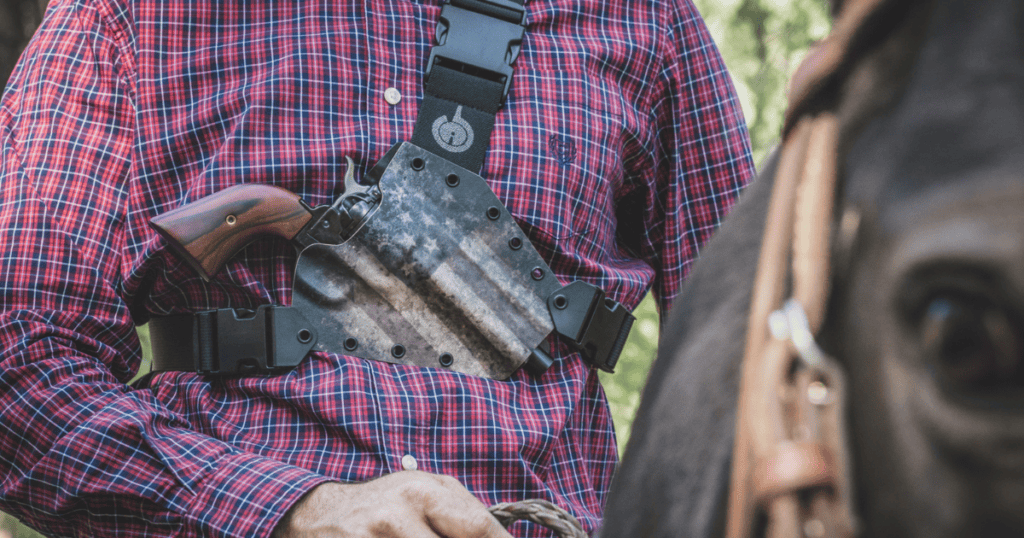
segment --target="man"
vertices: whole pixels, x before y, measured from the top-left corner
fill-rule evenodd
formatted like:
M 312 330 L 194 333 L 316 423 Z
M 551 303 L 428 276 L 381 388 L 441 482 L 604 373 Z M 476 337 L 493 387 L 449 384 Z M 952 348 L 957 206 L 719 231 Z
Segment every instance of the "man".
M 410 138 L 422 93 L 423 71 L 437 25 L 440 4 L 434 0 L 249 2 L 218 0 L 63 0 L 51 2 L 46 19 L 9 82 L 0 109 L 0 230 L 2 313 L 0 317 L 0 507 L 49 534 L 115 536 L 287 536 L 504 536 L 483 508 L 493 503 L 541 497 L 570 510 L 590 532 L 597 527 L 616 458 L 613 430 L 595 371 L 559 341 L 551 347 L 555 364 L 538 378 L 520 370 L 507 382 L 347 357 L 341 353 L 314 353 L 294 370 L 281 376 L 216 378 L 181 372 L 158 374 L 145 389 L 125 386 L 141 360 L 134 325 L 167 314 L 290 303 L 295 251 L 281 239 L 257 240 L 206 283 L 147 224 L 156 215 L 241 182 L 278 185 L 319 206 L 335 198 L 351 156 L 359 178 L 395 143 Z M 632 309 L 652 286 L 663 310 L 670 304 L 690 263 L 753 172 L 743 120 L 723 65 L 690 0 L 647 4 L 532 0 L 526 4 L 526 32 L 507 101 L 499 112 L 481 173 L 562 282 L 584 279 Z M 511 531 L 518 536 L 547 536 L 540 526 L 517 522 Z

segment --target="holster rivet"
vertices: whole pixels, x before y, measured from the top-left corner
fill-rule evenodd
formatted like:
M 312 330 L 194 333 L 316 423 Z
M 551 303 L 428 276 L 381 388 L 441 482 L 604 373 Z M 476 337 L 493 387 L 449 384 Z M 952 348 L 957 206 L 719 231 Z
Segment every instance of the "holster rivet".
M 454 356 L 450 353 L 442 353 L 439 358 L 439 363 L 444 367 L 448 367 L 452 365 L 454 361 Z
M 344 347 L 347 351 L 353 351 L 357 349 L 359 344 L 358 345 L 358 340 L 352 337 L 350 337 L 345 339 L 343 343 Z

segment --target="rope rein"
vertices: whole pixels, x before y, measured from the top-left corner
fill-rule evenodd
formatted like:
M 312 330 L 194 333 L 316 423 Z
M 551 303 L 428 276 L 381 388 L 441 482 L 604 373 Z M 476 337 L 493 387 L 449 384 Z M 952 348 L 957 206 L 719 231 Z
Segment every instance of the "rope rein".
M 574 516 L 550 502 L 539 499 L 534 499 L 517 502 L 495 504 L 488 509 L 495 518 L 506 528 L 516 521 L 521 520 L 527 520 L 544 526 L 553 531 L 561 538 L 588 538 L 578 520 Z

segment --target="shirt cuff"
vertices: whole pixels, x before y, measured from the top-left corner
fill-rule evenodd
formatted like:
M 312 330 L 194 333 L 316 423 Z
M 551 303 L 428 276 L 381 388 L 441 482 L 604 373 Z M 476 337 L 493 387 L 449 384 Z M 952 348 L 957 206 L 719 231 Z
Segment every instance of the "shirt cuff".
M 333 479 L 300 468 L 249 453 L 234 453 L 221 459 L 214 474 L 206 478 L 184 518 L 183 536 L 224 537 L 269 537 L 274 528 L 287 511 L 307 492 L 318 485 Z

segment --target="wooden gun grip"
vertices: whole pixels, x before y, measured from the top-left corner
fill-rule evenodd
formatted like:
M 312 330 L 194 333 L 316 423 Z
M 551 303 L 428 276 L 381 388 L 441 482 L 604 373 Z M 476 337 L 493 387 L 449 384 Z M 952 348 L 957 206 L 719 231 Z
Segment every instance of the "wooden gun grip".
M 272 234 L 291 240 L 313 216 L 300 201 L 299 196 L 283 188 L 256 184 L 244 184 L 234 186 L 182 206 L 153 218 L 150 223 L 185 260 L 197 270 L 203 278 L 209 280 L 236 252 L 261 235 Z

